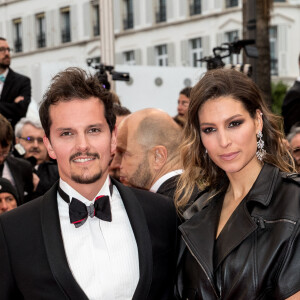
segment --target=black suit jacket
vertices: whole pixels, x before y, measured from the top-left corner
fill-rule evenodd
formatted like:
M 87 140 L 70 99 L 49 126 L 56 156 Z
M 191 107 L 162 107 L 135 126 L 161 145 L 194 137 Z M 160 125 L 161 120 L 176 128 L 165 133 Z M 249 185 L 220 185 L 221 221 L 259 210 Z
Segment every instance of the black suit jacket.
M 8 156 L 5 161 L 6 162 L 8 166 L 12 176 L 15 182 L 15 186 L 18 193 L 19 198 L 18 201 L 18 205 L 25 203 L 32 199 L 33 187 L 33 176 L 32 167 L 30 163 L 26 160 L 25 159 L 17 158 L 12 156 Z
M 283 102 L 282 109 L 282 115 L 284 119 L 284 129 L 286 136 L 290 131 L 291 127 L 297 122 L 300 122 L 300 83 L 299 81 L 295 81 L 294 85 L 290 88 L 285 97 Z
M 45 195 L 0 216 L 0 250 L 1 256 L 0 279 L 0 291 L 1 299 L 27 299 L 34 300 L 41 299 L 48 300 L 72 299 L 76 300 L 87 299 L 87 297 L 75 280 L 69 268 L 65 252 L 61 232 L 57 204 L 57 191 L 58 183 L 56 183 Z M 157 300 L 172 299 L 173 285 L 175 270 L 175 247 L 177 227 L 175 209 L 170 199 L 156 194 L 123 186 L 117 182 L 113 181 L 119 191 L 131 223 L 137 244 L 139 256 L 140 278 L 133 297 L 134 300 L 142 300 L 146 299 Z
M 10 68 L 5 80 L 0 100 L 0 113 L 8 119 L 11 123 L 13 128 L 17 122 L 23 117 L 25 117 L 31 98 L 31 83 L 29 78 L 23 75 L 19 74 L 15 72 Z M 15 98 L 19 96 L 23 96 L 24 100 L 18 103 L 14 103 Z

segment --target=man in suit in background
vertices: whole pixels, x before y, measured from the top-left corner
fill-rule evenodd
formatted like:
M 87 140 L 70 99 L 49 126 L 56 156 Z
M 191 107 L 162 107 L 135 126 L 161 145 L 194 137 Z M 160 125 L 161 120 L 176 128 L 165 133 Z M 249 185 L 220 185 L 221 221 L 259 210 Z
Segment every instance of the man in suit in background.
M 286 135 L 288 135 L 293 125 L 294 125 L 298 122 L 300 122 L 300 76 L 299 76 L 292 87 L 289 89 L 283 101 L 282 110 L 282 115 L 284 119 L 284 131 Z M 299 71 L 300 69 L 300 55 L 299 53 L 298 61 Z
M 1 257 L 0 280 L 0 291 L 1 299 L 103 299 L 166 300 L 172 298 L 175 269 L 175 255 L 177 226 L 176 214 L 173 203 L 167 197 L 124 186 L 108 177 L 109 163 L 116 145 L 115 130 L 115 116 L 112 109 L 109 93 L 99 85 L 98 79 L 77 68 L 69 68 L 54 77 L 40 108 L 40 117 L 45 133 L 44 141 L 50 156 L 57 161 L 60 176 L 60 180 L 43 196 L 0 216 L 0 249 Z
M 25 116 L 31 99 L 31 83 L 29 78 L 23 75 L 17 73 L 13 71 L 10 67 L 11 58 L 10 55 L 11 50 L 5 38 L 0 37 L 0 113 L 6 117 L 11 123 L 14 129 L 15 124 L 23 117 Z
M 16 189 L 18 193 L 18 205 L 20 205 L 27 201 L 31 200 L 32 195 L 34 186 L 33 185 L 33 178 L 32 167 L 30 163 L 24 159 L 14 157 L 11 153 L 11 149 L 13 142 L 13 131 L 12 127 L 10 123 L 4 116 L 0 114 L 0 177 L 4 177 L 10 181 Z
M 130 115 L 120 124 L 118 132 L 116 153 L 112 165 L 120 169 L 120 180 L 123 184 L 134 187 L 152 191 L 165 195 L 173 199 L 178 178 L 182 171 L 180 160 L 179 146 L 181 139 L 182 129 L 168 114 L 158 109 L 149 108 L 135 112 Z

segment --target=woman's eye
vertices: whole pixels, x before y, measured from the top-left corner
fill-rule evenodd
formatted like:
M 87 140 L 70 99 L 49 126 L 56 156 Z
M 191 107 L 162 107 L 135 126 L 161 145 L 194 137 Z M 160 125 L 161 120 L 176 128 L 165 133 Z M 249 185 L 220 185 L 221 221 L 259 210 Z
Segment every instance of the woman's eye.
M 206 134 L 208 134 L 215 131 L 215 129 L 211 127 L 207 127 L 209 128 L 205 128 L 201 130 Z
M 236 127 L 242 124 L 242 121 L 234 121 L 230 123 L 228 127 Z

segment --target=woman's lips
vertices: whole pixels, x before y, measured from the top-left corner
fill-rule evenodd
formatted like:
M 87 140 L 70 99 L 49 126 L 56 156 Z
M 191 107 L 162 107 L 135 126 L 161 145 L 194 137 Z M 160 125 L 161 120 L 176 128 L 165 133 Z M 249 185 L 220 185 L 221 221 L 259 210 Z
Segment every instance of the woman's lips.
M 239 153 L 240 152 L 230 152 L 232 153 L 228 153 L 220 155 L 221 159 L 227 161 L 233 160 Z

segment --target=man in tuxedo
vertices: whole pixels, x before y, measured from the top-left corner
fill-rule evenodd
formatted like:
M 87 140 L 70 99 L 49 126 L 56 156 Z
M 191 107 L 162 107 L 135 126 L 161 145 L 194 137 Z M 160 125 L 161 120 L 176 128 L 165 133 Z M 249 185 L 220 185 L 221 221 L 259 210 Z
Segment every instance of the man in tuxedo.
M 5 38 L 0 37 L 0 113 L 6 117 L 11 123 L 14 129 L 15 124 L 23 117 L 25 116 L 31 99 L 31 83 L 29 78 L 23 75 L 17 73 L 13 71 L 10 67 L 11 58 L 10 55 L 11 50 Z
M 11 153 L 11 149 L 13 141 L 14 136 L 12 127 L 10 123 L 4 116 L 0 114 L 0 177 L 4 177 L 10 181 L 16 189 L 18 194 L 17 202 L 18 206 L 32 199 L 32 195 L 34 187 L 33 184 L 33 177 L 32 168 L 30 163 L 24 159 L 14 157 Z
M 178 178 L 182 171 L 178 146 L 179 147 L 181 140 L 182 129 L 168 114 L 158 109 L 145 109 L 135 112 L 130 115 L 120 124 L 118 132 L 116 153 L 113 161 L 112 166 L 120 169 L 120 181 L 125 185 L 152 191 L 165 195 L 173 199 Z
M 109 93 L 98 84 L 98 79 L 77 68 L 69 68 L 54 77 L 40 107 L 40 116 L 45 133 L 44 142 L 51 157 L 57 160 L 60 179 L 45 195 L 0 216 L 0 249 L 1 257 L 0 280 L 0 291 L 1 299 L 103 299 L 107 300 L 120 299 L 172 299 L 174 273 L 177 224 L 174 206 L 168 198 L 141 190 L 129 188 L 109 178 L 108 173 L 111 154 L 116 147 L 115 128 L 115 117 L 113 113 Z
M 298 122 L 300 122 L 300 76 L 299 76 L 292 87 L 289 89 L 283 101 L 282 108 L 282 114 L 284 121 L 284 131 L 287 136 L 293 125 L 294 125 Z M 300 55 L 299 53 L 298 61 L 299 71 L 300 69 Z

